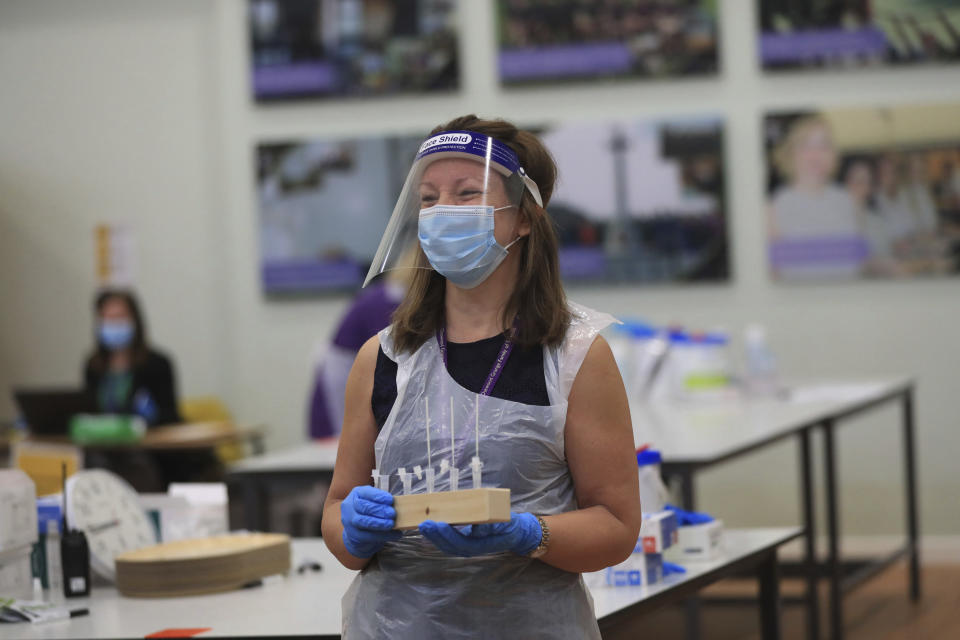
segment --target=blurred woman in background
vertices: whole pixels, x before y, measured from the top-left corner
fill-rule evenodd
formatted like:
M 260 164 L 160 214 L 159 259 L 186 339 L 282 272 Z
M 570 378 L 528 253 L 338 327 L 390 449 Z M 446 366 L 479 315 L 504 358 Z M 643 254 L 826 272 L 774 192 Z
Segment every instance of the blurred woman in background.
M 98 294 L 95 301 L 95 346 L 86 363 L 84 377 L 86 390 L 99 412 L 138 415 L 150 426 L 180 422 L 173 365 L 168 357 L 148 345 L 145 326 L 138 302 L 132 292 L 119 290 L 107 290 Z
M 149 345 L 144 318 L 135 294 L 125 290 L 104 290 L 96 296 L 94 305 L 95 319 L 95 343 L 93 351 L 86 361 L 84 373 L 85 389 L 97 412 L 105 414 L 135 415 L 141 417 L 149 427 L 181 422 L 175 379 L 174 367 L 170 358 Z M 140 492 L 164 491 L 170 482 L 221 481 L 224 469 L 211 448 L 162 451 L 129 448 L 124 449 L 89 449 L 85 455 L 86 466 L 106 468 L 126 479 Z

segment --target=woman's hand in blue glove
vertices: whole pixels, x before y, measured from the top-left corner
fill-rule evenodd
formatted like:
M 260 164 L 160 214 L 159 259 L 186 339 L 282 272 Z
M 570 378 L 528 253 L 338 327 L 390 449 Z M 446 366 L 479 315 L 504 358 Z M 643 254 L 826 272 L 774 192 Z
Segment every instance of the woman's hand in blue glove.
M 369 558 L 379 551 L 387 542 L 399 539 L 402 535 L 401 531 L 394 530 L 396 513 L 393 507 L 393 496 L 388 492 L 368 486 L 358 486 L 353 488 L 341 504 L 341 521 L 343 525 L 342 537 L 346 550 L 352 555 L 359 558 Z
M 448 555 L 467 557 L 486 555 L 501 552 L 510 552 L 520 555 L 529 554 L 539 545 L 542 537 L 542 530 L 538 520 L 532 513 L 511 513 L 511 518 L 509 522 L 465 526 L 458 529 L 446 523 L 428 520 L 421 523 L 419 529 L 422 535 L 431 541 L 435 546 Z

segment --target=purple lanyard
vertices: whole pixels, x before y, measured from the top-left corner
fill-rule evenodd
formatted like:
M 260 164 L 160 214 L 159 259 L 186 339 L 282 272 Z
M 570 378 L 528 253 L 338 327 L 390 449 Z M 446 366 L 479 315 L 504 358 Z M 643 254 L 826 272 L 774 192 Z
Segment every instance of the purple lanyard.
M 479 393 L 485 396 L 490 396 L 493 388 L 497 382 L 513 349 L 514 343 L 513 339 L 517 328 L 518 319 L 515 319 L 510 335 L 505 341 L 488 375 L 486 380 Z M 447 345 L 444 326 L 439 331 L 436 337 L 445 368 L 447 368 Z

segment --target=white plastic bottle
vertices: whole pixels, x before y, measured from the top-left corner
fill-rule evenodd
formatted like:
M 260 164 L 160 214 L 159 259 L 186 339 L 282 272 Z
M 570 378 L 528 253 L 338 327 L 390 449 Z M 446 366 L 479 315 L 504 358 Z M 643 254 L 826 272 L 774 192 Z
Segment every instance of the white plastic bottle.
M 745 366 L 745 380 L 747 389 L 751 394 L 760 395 L 771 395 L 776 393 L 779 387 L 779 383 L 776 359 L 769 347 L 765 328 L 759 324 L 749 324 L 744 331 Z
M 637 452 L 638 474 L 641 509 L 643 513 L 655 513 L 663 510 L 669 497 L 669 493 L 660 474 L 661 454 L 657 450 L 645 449 Z
M 48 576 L 49 596 L 51 601 L 58 601 L 63 598 L 64 593 L 62 583 L 62 566 L 60 554 L 60 541 L 59 522 L 56 520 L 50 519 L 46 521 L 46 538 L 45 542 L 46 564 Z

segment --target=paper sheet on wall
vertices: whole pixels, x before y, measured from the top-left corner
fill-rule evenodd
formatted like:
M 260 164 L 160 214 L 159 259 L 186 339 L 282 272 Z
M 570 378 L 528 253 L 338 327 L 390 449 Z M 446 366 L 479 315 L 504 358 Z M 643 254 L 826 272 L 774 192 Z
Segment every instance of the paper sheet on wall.
M 133 230 L 127 225 L 103 223 L 97 225 L 94 230 L 96 279 L 99 286 L 104 287 L 129 287 L 135 284 L 136 260 L 136 244 Z

